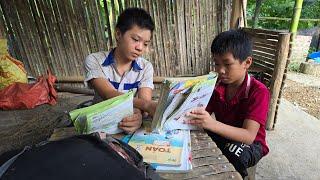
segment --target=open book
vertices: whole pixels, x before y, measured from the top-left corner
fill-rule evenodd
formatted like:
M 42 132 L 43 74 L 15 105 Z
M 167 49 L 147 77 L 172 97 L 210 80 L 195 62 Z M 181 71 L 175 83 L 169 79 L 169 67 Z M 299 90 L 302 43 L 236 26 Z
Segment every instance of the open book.
M 129 116 L 133 114 L 133 92 L 129 91 L 128 93 L 106 100 L 88 107 L 83 108 L 74 110 L 69 113 L 70 117 L 74 124 L 76 131 L 80 134 L 88 134 L 94 132 L 104 132 L 108 134 L 114 134 L 122 132 L 122 130 L 118 128 L 118 123 L 125 117 Z
M 217 80 L 217 73 L 210 73 L 206 75 L 194 77 L 178 78 L 168 78 L 163 82 L 159 100 L 157 109 L 152 122 L 152 129 L 158 131 L 164 131 L 178 129 L 197 129 L 196 127 L 183 122 L 190 119 L 184 115 L 191 110 L 197 107 L 206 107 L 210 99 L 214 89 L 215 84 Z

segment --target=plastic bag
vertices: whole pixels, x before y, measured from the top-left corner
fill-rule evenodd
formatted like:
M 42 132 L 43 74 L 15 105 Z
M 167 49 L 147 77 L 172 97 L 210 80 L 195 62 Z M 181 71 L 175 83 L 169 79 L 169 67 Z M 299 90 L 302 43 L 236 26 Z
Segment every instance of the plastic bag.
M 4 55 L 0 57 L 0 90 L 16 82 L 27 83 L 27 75 L 25 70 L 23 66 L 23 63 L 15 59 L 9 55 Z
M 56 81 L 56 77 L 54 76 L 48 71 L 47 79 L 44 75 L 38 78 L 36 83 L 32 84 L 20 83 L 15 83 L 7 87 L 0 91 L 0 109 L 8 110 L 19 109 L 30 109 L 36 106 L 47 103 L 51 105 L 56 104 L 57 100 L 57 93 L 54 87 L 54 82 Z

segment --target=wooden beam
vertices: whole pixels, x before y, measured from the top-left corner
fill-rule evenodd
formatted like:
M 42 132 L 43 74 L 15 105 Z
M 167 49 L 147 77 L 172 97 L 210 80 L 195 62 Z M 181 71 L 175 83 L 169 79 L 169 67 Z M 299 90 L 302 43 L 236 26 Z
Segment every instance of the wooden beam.
M 293 19 L 291 18 L 275 17 L 258 17 L 258 19 L 265 20 L 277 20 L 286 21 L 290 21 Z M 299 20 L 299 21 L 316 22 L 320 22 L 320 19 L 310 19 L 302 18 L 300 19 Z M 251 17 L 246 17 L 249 19 L 253 18 L 250 16 Z
M 57 84 L 59 85 L 55 85 L 55 89 L 59 92 L 67 92 L 79 94 L 94 95 L 94 90 L 86 88 L 73 87 L 69 85 L 65 85 Z
M 288 57 L 289 47 L 290 34 L 288 33 L 280 33 L 279 35 L 278 52 L 275 60 L 275 68 L 272 75 L 272 82 L 270 86 L 270 90 L 271 94 L 269 108 L 268 117 L 266 125 L 266 129 L 269 130 L 273 130 L 274 128 L 275 121 L 276 117 L 276 111 L 280 94 L 281 85 L 282 83 L 283 77 L 285 70 Z
M 245 27 L 246 25 L 246 12 L 247 0 L 233 0 L 232 3 L 232 9 L 230 23 L 230 29 L 236 29 L 240 27 Z

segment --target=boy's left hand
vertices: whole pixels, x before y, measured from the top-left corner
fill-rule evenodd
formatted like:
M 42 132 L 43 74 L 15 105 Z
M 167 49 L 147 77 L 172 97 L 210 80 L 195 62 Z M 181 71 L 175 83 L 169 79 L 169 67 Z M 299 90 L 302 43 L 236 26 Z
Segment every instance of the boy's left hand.
M 142 115 L 140 110 L 138 109 L 134 109 L 134 114 L 130 116 L 124 118 L 119 124 L 119 128 L 120 128 L 126 132 L 126 133 L 131 134 L 135 132 L 135 131 L 141 127 L 142 121 Z
M 214 115 L 212 116 L 205 110 L 206 109 L 202 107 L 200 108 L 196 108 L 187 113 L 186 116 L 190 117 L 192 119 L 185 122 L 185 123 L 197 126 L 201 128 L 208 129 L 210 129 L 215 124 L 216 120 Z

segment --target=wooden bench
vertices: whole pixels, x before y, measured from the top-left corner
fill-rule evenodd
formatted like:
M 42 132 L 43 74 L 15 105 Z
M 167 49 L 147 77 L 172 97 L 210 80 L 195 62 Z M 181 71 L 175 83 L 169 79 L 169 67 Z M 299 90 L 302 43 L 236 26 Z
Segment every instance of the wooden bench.
M 253 62 L 252 69 L 258 69 L 263 72 L 261 81 L 269 88 L 271 96 L 266 129 L 270 130 L 274 129 L 276 123 L 278 106 L 280 101 L 281 94 L 284 84 L 286 69 L 288 64 L 289 50 L 290 33 L 277 31 L 266 30 L 260 29 L 244 28 L 244 30 L 252 36 L 253 42 Z

